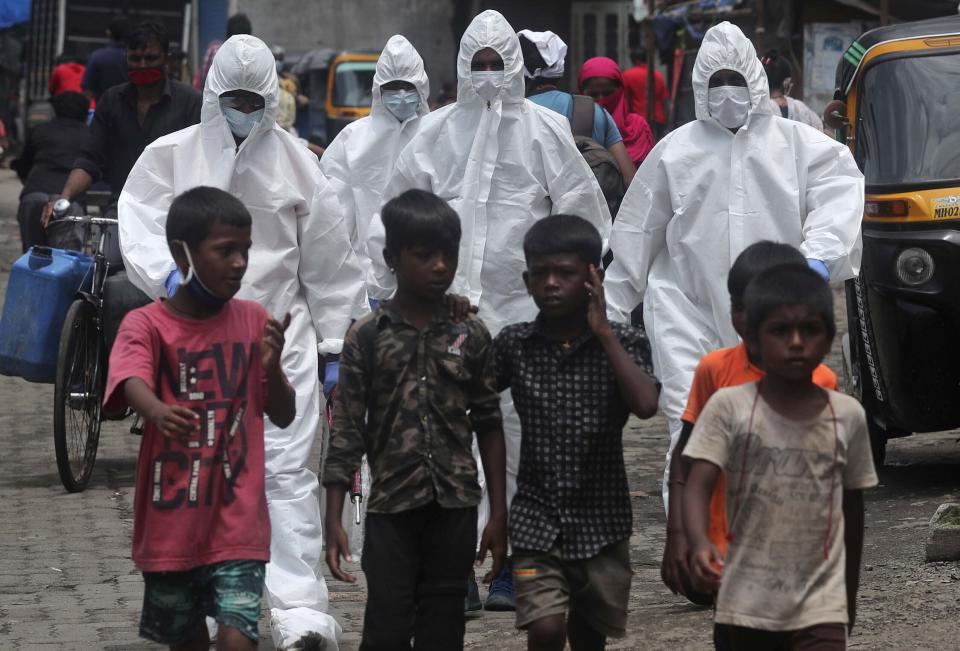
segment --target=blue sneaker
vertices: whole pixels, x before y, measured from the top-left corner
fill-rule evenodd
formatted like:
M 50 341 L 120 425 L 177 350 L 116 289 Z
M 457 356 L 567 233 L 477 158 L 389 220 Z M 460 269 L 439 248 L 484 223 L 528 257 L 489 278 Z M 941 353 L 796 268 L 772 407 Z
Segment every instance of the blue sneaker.
M 467 594 L 465 598 L 465 612 L 475 612 L 483 609 L 483 604 L 481 600 L 478 585 L 474 576 L 470 576 L 468 579 L 467 588 Z
M 514 592 L 513 583 L 512 561 L 509 557 L 500 572 L 492 581 L 484 607 L 487 611 L 516 611 L 516 600 Z

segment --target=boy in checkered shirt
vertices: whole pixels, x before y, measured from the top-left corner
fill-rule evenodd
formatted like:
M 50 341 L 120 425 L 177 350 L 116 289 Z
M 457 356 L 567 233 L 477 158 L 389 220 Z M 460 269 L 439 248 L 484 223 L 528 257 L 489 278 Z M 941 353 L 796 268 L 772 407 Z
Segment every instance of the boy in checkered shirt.
M 604 648 L 606 637 L 624 636 L 631 577 L 629 539 L 632 529 L 632 512 L 622 450 L 622 430 L 630 414 L 649 419 L 656 411 L 660 386 L 653 377 L 648 340 L 640 329 L 608 322 L 600 266 L 603 242 L 593 225 L 574 215 L 554 215 L 538 221 L 525 236 L 523 245 L 527 266 L 522 278 L 540 311 L 536 321 L 508 326 L 495 339 L 498 390 L 510 389 L 523 427 L 517 493 L 511 505 L 509 525 L 517 603 L 517 627 L 528 631 L 529 650 L 562 650 L 568 638 L 573 651 Z

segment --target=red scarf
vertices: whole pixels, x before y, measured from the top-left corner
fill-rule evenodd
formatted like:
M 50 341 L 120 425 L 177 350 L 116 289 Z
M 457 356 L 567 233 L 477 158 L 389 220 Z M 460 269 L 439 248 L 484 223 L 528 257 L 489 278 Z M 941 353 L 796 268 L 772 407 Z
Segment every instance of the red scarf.
M 644 117 L 636 113 L 631 113 L 629 107 L 629 99 L 625 94 L 621 69 L 612 59 L 605 57 L 593 57 L 584 63 L 578 78 L 579 88 L 582 93 L 586 81 L 596 77 L 607 78 L 615 81 L 620 88 L 612 95 L 601 98 L 596 102 L 610 113 L 620 132 L 625 146 L 632 161 L 638 166 L 654 146 L 654 139 L 650 126 Z

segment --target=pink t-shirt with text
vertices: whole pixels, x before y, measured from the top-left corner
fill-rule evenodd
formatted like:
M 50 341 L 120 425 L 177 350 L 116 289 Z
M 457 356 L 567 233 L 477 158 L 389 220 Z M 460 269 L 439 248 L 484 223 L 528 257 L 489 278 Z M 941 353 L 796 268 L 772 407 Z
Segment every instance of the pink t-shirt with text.
M 123 384 L 128 379 L 141 378 L 165 404 L 179 404 L 197 413 L 200 431 L 184 443 L 164 436 L 153 424 L 146 422 L 139 455 L 134 506 L 133 562 L 143 572 L 180 571 L 229 560 L 269 560 L 270 527 L 264 488 L 265 463 L 263 413 L 265 399 L 260 344 L 268 314 L 260 304 L 233 298 L 213 319 L 194 320 L 174 315 L 159 301 L 129 313 L 122 322 L 110 359 L 105 408 L 111 412 L 126 407 Z

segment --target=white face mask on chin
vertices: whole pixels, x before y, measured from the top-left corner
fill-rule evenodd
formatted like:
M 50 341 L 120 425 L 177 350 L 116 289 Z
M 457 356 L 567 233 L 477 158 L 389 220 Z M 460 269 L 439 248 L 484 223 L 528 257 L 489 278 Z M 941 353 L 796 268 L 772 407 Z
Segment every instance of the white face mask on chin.
M 471 80 L 474 89 L 481 98 L 488 102 L 495 100 L 499 95 L 503 85 L 504 77 L 504 71 L 501 70 L 497 71 L 471 71 Z
M 726 128 L 731 129 L 738 129 L 746 122 L 750 109 L 750 92 L 747 87 L 735 86 L 720 86 L 708 89 L 708 102 L 710 115 Z

